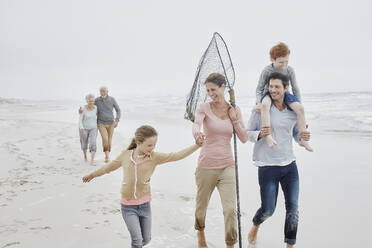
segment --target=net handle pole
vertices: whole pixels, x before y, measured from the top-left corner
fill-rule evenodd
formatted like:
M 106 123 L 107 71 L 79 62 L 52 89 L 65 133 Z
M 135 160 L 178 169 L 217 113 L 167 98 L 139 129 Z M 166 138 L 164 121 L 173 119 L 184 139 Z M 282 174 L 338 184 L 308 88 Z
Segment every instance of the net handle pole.
M 227 92 L 229 92 L 230 99 L 230 103 L 235 109 L 235 93 L 233 89 L 231 89 Z
M 233 133 L 234 150 L 235 170 L 236 189 L 237 205 L 237 216 L 238 222 L 239 244 L 239 248 L 242 248 L 242 244 L 241 225 L 241 220 L 240 203 L 240 199 L 239 180 L 238 165 L 237 146 L 237 137 L 235 129 L 234 128 Z M 235 94 L 233 89 L 230 89 L 229 92 L 230 97 L 230 101 L 231 105 L 235 108 L 236 107 L 235 100 Z

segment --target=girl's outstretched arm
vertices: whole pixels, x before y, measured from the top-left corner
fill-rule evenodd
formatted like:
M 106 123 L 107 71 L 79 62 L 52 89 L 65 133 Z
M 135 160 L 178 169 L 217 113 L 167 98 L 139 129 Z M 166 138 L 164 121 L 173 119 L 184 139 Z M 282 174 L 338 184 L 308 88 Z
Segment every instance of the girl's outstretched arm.
M 157 165 L 163 164 L 169 162 L 180 160 L 188 156 L 197 150 L 200 146 L 196 144 L 195 144 L 180 151 L 172 153 L 164 153 L 154 152 L 152 155 Z
M 123 158 L 124 154 L 126 150 L 125 150 L 114 160 L 111 162 L 103 166 L 97 170 L 82 178 L 83 182 L 88 182 L 92 180 L 93 178 L 98 177 L 111 172 L 121 167 L 121 165 Z

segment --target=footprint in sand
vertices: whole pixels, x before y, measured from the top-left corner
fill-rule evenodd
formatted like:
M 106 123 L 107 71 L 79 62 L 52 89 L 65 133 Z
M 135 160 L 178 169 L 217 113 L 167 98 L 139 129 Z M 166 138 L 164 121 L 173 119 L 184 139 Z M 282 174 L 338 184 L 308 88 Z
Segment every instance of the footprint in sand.
M 111 210 L 110 213 L 115 214 L 119 213 L 122 211 L 119 209 L 113 209 L 115 210 Z
M 179 226 L 171 226 L 171 229 L 175 230 L 173 231 L 178 231 L 179 232 L 183 231 L 183 228 Z
M 38 232 L 41 231 L 47 230 L 51 230 L 52 228 L 49 226 L 43 226 L 39 227 L 33 227 L 29 228 L 30 230 Z
M 193 201 L 191 200 L 195 199 L 192 197 L 184 196 L 180 196 L 178 197 L 187 202 Z
M 18 245 L 21 243 L 19 242 L 11 242 L 13 243 L 9 243 L 1 247 L 2 248 L 11 247 L 9 246 Z
M 165 199 L 165 195 L 164 194 L 159 192 L 155 192 L 155 194 L 157 197 L 158 198 L 164 200 Z
M 97 212 L 90 209 L 84 209 L 80 211 L 85 212 L 89 212 L 91 214 L 96 215 L 97 213 Z

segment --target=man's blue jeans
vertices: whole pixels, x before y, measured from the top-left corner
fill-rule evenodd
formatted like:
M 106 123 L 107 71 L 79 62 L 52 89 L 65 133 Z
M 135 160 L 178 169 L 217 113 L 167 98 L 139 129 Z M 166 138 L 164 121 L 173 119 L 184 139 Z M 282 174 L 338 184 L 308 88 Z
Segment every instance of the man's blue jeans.
M 284 230 L 285 238 L 285 242 L 292 245 L 296 244 L 296 238 L 298 222 L 298 206 L 299 184 L 299 177 L 296 163 L 295 161 L 286 166 L 269 166 L 259 167 L 258 171 L 258 175 L 260 187 L 261 201 L 261 206 L 256 213 L 253 219 L 253 224 L 258 226 L 273 214 L 276 206 L 279 184 L 280 182 L 285 199 L 286 213 L 286 217 Z
M 134 206 L 121 204 L 121 209 L 123 218 L 130 233 L 131 239 L 131 248 L 141 248 L 145 245 L 149 243 L 151 239 L 151 209 L 150 202 L 148 202 L 143 204 Z

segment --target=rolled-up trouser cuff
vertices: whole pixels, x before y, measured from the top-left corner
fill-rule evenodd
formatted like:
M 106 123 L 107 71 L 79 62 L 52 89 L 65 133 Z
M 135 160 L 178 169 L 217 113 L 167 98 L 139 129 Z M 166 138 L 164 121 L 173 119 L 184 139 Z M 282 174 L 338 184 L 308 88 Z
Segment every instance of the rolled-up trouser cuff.
M 197 225 L 194 226 L 195 230 L 200 231 L 204 231 L 205 227 L 201 227 Z
M 256 220 L 254 217 L 252 221 L 253 225 L 258 226 L 260 226 L 262 224 L 262 220 L 261 222 Z
M 225 241 L 226 245 L 230 245 L 229 246 L 233 245 L 237 243 L 237 240 L 233 241 Z
M 295 245 L 296 243 L 296 239 L 291 239 L 285 238 L 285 243 L 287 243 L 291 245 Z

